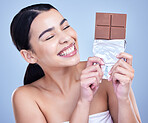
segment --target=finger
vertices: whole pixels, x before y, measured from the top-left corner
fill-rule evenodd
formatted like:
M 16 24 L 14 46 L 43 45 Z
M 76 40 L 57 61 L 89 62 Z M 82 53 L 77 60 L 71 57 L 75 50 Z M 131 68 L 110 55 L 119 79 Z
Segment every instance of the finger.
M 99 72 L 100 78 L 103 74 L 102 70 L 98 64 L 95 65 L 93 65 L 86 68 L 82 71 L 82 74 L 85 74 L 91 72 Z
M 134 72 L 134 70 L 131 65 L 130 65 L 122 59 L 119 59 L 114 65 L 109 72 L 109 74 L 111 74 L 117 66 L 123 67 L 124 68 L 132 72 Z
M 122 58 L 126 59 L 126 62 L 131 65 L 132 65 L 133 56 L 127 53 L 124 52 L 120 53 L 118 56 L 117 54 L 117 58 L 121 59 Z
M 89 72 L 91 73 L 82 74 L 80 78 L 81 78 L 81 80 L 93 77 L 96 77 L 98 84 L 100 81 L 100 77 L 99 72 Z M 102 76 L 101 75 L 101 77 L 102 77 Z
M 97 88 L 98 86 L 97 82 L 92 83 L 89 87 L 92 89 L 90 90 L 95 90 L 96 86 Z
M 81 75 L 81 79 L 92 78 L 90 77 L 95 77 L 99 76 L 99 73 L 97 72 L 88 72 L 90 73 L 86 73 Z
M 113 83 L 118 84 L 124 85 L 130 83 L 131 81 L 132 80 L 128 77 L 124 75 L 117 73 L 114 74 L 112 79 Z
M 97 63 L 101 65 L 104 65 L 104 62 L 101 58 L 97 57 L 89 57 L 87 63 L 87 67 L 93 65 L 95 63 Z
M 87 88 L 93 85 L 93 86 L 96 85 L 97 85 L 96 78 L 97 77 L 93 77 L 91 78 L 83 79 L 81 82 L 81 86 L 85 88 Z
M 112 83 L 113 85 L 114 91 L 116 94 L 117 90 L 117 83 L 114 82 L 114 79 Z
M 97 91 L 99 87 L 100 86 L 96 86 L 93 90 L 93 94 L 95 94 Z
M 114 74 L 117 73 L 124 75 L 132 79 L 134 78 L 134 73 L 122 67 L 118 66 L 117 66 L 111 74 L 110 79 L 111 79 Z

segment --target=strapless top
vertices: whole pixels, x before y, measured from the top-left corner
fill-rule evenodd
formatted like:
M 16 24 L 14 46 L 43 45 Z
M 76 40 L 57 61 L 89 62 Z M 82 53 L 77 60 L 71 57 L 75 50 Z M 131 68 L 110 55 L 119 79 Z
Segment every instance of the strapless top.
M 105 112 L 96 113 L 96 114 L 89 115 L 89 123 L 113 123 L 111 116 L 109 111 L 105 111 Z M 67 122 L 62 122 L 65 123 L 69 123 L 69 121 L 65 121 Z

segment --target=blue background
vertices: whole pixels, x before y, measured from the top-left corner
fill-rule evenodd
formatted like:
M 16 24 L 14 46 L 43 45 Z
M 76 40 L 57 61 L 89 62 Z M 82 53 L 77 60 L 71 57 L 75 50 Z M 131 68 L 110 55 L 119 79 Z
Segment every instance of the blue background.
M 77 31 L 78 35 L 79 44 L 81 60 L 87 60 L 88 57 L 93 55 L 92 50 L 92 46 L 94 38 L 95 24 L 95 12 L 104 12 L 127 13 L 127 33 L 126 31 L 127 47 L 126 52 L 127 52 L 133 55 L 133 66 L 135 70 L 135 75 L 132 86 L 134 91 L 141 118 L 144 123 L 148 122 L 148 116 L 147 118 L 148 110 L 147 106 L 148 102 L 147 90 L 148 83 L 147 79 L 148 75 L 148 67 L 147 63 L 148 59 L 148 39 L 147 41 L 148 35 L 148 4 L 147 0 L 35 0 L 1 0 L 0 15 L 0 84 L 0 123 L 13 123 L 15 122 L 12 109 L 11 98 L 12 93 L 15 89 L 23 84 L 23 78 L 27 65 L 25 61 L 21 56 L 14 46 L 11 40 L 10 33 L 9 34 L 10 23 L 15 14 L 22 8 L 28 5 L 36 3 L 50 3 L 56 7 L 63 15 L 66 19 L 67 18 L 71 26 Z

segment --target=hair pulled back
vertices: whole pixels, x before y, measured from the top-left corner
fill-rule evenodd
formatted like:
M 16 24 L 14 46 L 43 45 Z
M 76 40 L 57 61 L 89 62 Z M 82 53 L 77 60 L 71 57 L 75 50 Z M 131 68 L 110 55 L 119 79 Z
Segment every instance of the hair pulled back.
M 10 26 L 10 31 L 13 43 L 20 52 L 23 49 L 28 50 L 32 50 L 32 48 L 30 44 L 30 28 L 33 21 L 39 14 L 43 12 L 48 11 L 51 9 L 53 9 L 57 10 L 56 8 L 49 4 L 36 4 L 32 5 L 22 9 L 18 14 L 14 17 Z M 29 64 L 26 71 L 24 79 L 24 85 L 29 84 L 39 79 L 44 76 L 44 73 L 41 67 L 37 64 Z

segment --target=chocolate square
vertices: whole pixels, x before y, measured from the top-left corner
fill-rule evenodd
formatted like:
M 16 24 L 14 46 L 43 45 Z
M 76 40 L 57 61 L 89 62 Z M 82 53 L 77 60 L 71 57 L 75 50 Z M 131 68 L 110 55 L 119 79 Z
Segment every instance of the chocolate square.
M 110 30 L 109 25 L 108 27 L 104 26 L 98 26 L 96 27 L 95 36 L 97 40 L 99 38 L 104 39 L 108 38 L 109 39 L 110 32 L 109 34 Z
M 126 16 L 128 15 L 124 14 L 108 13 L 96 13 L 96 17 L 95 32 L 95 39 L 109 39 L 107 40 L 116 39 L 125 39 L 126 29 Z
M 111 27 L 111 34 L 110 39 L 125 39 L 125 28 L 115 27 Z
M 96 14 L 96 25 L 98 26 L 102 26 L 100 25 L 104 26 L 107 26 L 108 25 L 109 27 L 110 23 L 110 15 L 106 13 L 99 13 L 101 14 Z
M 110 15 L 112 16 L 111 26 L 116 26 L 114 27 L 118 26 L 116 27 L 122 27 L 126 28 L 126 14 L 114 14 Z

